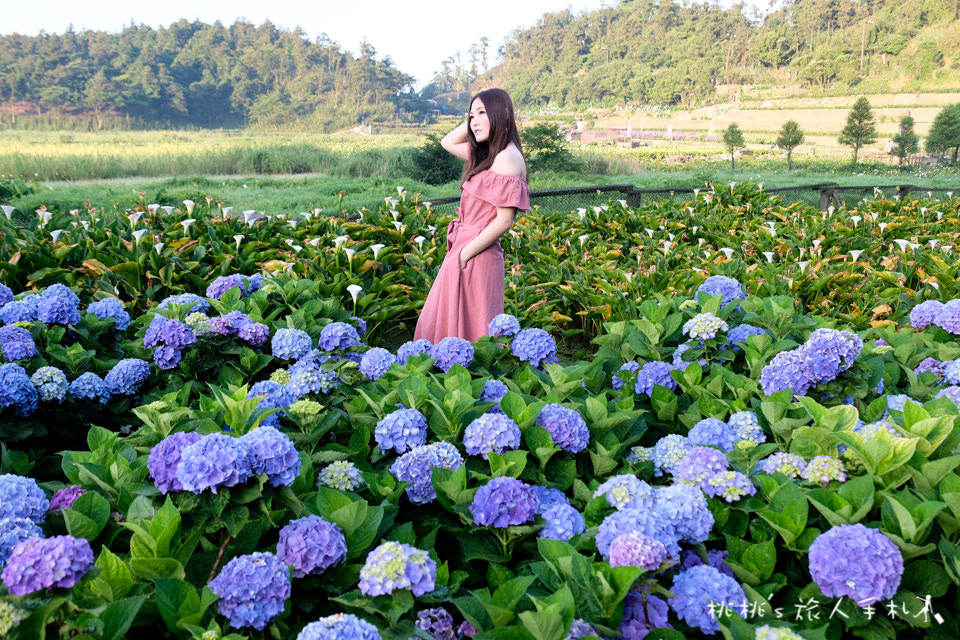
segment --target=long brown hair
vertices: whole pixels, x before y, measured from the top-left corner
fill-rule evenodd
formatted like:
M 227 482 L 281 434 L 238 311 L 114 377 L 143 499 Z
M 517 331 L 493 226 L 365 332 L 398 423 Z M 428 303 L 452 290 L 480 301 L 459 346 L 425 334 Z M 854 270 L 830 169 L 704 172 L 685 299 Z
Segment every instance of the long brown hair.
M 523 155 L 522 145 L 516 123 L 512 102 L 507 92 L 498 88 L 491 88 L 479 92 L 470 99 L 470 109 L 478 98 L 484 106 L 490 123 L 490 134 L 485 142 L 477 142 L 472 129 L 468 126 L 469 157 L 464 167 L 461 182 L 466 182 L 474 175 L 491 167 L 496 155 L 513 143 Z

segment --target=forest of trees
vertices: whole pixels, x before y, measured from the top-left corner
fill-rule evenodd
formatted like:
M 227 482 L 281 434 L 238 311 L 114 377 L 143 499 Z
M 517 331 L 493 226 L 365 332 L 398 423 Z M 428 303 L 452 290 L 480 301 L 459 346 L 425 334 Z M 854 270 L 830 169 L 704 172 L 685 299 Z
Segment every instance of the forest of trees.
M 129 117 L 145 126 L 176 126 L 223 127 L 251 125 L 276 126 L 295 121 L 322 131 L 370 120 L 395 118 L 403 91 L 410 88 L 413 78 L 395 68 L 389 57 L 377 61 L 375 49 L 368 43 L 361 44 L 359 57 L 345 51 L 324 35 L 312 41 L 300 30 L 283 30 L 268 22 L 258 26 L 240 20 L 229 26 L 181 20 L 163 29 L 132 25 L 115 34 L 93 31 L 28 36 L 0 35 L 0 116 L 8 123 L 19 113 L 35 111 L 62 115 L 81 112 L 95 117 L 102 125 L 103 117 Z

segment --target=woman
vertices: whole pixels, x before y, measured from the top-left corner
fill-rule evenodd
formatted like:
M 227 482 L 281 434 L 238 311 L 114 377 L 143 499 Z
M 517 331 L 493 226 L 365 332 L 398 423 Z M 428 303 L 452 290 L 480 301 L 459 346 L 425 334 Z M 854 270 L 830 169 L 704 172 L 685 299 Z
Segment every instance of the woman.
M 462 177 L 461 205 L 457 210 L 458 216 L 448 227 L 447 253 L 421 313 L 415 332 L 415 339 L 426 339 L 435 344 L 445 337 L 453 336 L 475 341 L 486 334 L 489 322 L 504 310 L 504 259 L 499 239 L 512 226 L 516 211 L 529 211 L 529 190 L 523 153 L 510 96 L 502 89 L 487 89 L 473 97 L 467 121 L 446 135 L 441 142 L 445 150 L 466 161 Z

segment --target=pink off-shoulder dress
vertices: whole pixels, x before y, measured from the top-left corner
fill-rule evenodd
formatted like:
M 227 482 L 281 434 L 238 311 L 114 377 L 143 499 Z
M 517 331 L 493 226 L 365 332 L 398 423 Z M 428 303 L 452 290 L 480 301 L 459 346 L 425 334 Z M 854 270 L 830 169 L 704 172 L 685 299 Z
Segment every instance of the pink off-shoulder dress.
M 448 227 L 447 252 L 436 279 L 429 293 L 417 323 L 414 338 L 430 340 L 434 344 L 447 337 L 459 337 L 473 342 L 486 335 L 489 322 L 504 310 L 505 277 L 504 256 L 499 240 L 468 261 L 465 268 L 461 270 L 459 262 L 460 251 L 496 218 L 497 207 L 514 207 L 521 211 L 529 211 L 529 186 L 523 178 L 484 170 L 474 175 L 462 186 L 461 205 L 457 210 L 458 216 Z

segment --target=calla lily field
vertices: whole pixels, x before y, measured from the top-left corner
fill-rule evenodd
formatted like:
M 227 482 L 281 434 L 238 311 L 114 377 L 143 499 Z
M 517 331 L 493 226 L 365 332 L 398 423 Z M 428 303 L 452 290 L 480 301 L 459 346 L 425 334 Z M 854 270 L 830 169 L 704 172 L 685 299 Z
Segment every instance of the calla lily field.
M 226 206 L 213 195 L 159 204 L 135 197 L 112 208 L 23 211 L 4 203 L 0 230 L 0 637 L 16 639 L 158 637 L 192 639 L 530 639 L 723 637 L 728 639 L 955 638 L 960 632 L 960 298 L 956 282 L 960 197 L 886 193 L 823 211 L 767 193 L 760 184 L 705 184 L 688 202 L 604 200 L 572 212 L 532 208 L 502 240 L 506 261 L 506 308 L 480 340 L 412 341 L 413 326 L 444 255 L 451 212 L 399 187 L 372 210 L 275 214 Z

